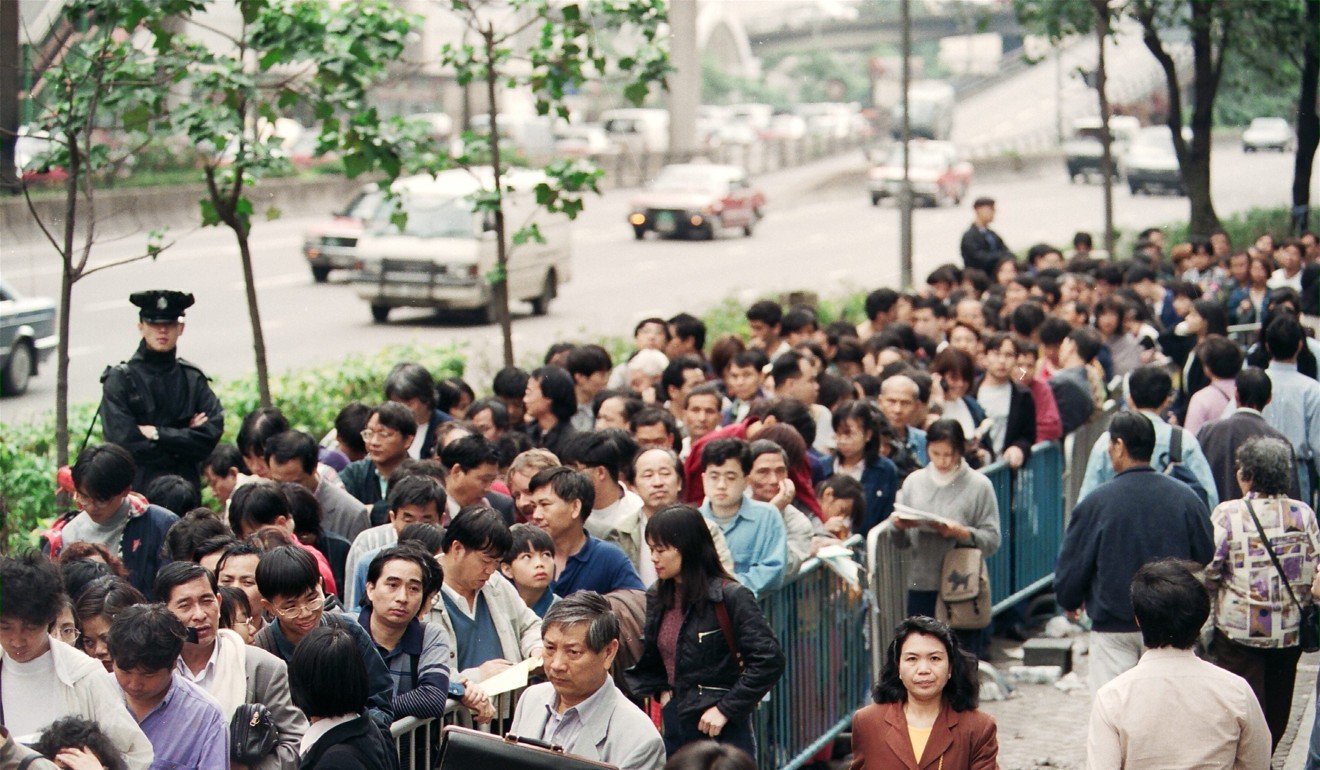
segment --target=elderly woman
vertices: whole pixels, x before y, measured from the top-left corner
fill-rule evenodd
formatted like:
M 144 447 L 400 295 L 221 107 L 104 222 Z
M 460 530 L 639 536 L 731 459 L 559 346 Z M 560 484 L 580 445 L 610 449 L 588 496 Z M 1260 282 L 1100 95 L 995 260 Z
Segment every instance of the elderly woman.
M 1206 570 L 1206 580 L 1216 593 L 1215 629 L 1210 651 L 1213 660 L 1222 667 L 1247 679 L 1266 717 L 1275 746 L 1287 727 L 1299 654 L 1299 602 L 1310 604 L 1320 547 L 1320 532 L 1314 512 L 1305 504 L 1287 497 L 1294 460 L 1289 445 L 1279 439 L 1263 437 L 1247 441 L 1236 453 L 1236 476 L 1245 497 L 1219 504 L 1212 514 L 1216 551 Z M 1287 577 L 1286 585 L 1280 578 L 1279 567 Z M 1279 560 L 1277 569 L 1269 551 Z
M 929 617 L 912 617 L 900 623 L 885 655 L 884 667 L 873 695 L 875 703 L 858 710 L 852 720 L 853 756 L 850 770 L 886 770 L 905 767 L 950 770 L 992 770 L 998 767 L 996 725 L 993 718 L 977 709 L 979 689 L 976 660 L 962 650 L 949 627 Z

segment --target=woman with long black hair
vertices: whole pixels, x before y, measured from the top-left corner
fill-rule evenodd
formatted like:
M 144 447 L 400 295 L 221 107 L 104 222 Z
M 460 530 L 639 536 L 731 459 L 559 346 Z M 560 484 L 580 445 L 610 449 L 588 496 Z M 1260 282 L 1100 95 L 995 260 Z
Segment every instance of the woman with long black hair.
M 881 443 L 888 440 L 890 431 L 888 422 L 877 406 L 867 401 L 846 401 L 835 407 L 833 414 L 833 427 L 835 435 L 835 473 L 852 477 L 862 484 L 866 503 L 862 521 L 854 523 L 853 533 L 865 535 L 872 528 L 887 518 L 892 511 L 898 486 L 897 466 L 880 452 Z
M 756 748 L 752 724 L 752 711 L 784 673 L 785 657 L 753 594 L 730 577 L 719 561 L 710 532 L 700 513 L 689 505 L 674 505 L 657 512 L 646 525 L 645 535 L 658 579 L 648 592 L 642 656 L 625 677 L 635 694 L 655 696 L 662 705 L 662 731 L 668 755 L 689 743 L 709 739 L 736 746 L 755 758 Z

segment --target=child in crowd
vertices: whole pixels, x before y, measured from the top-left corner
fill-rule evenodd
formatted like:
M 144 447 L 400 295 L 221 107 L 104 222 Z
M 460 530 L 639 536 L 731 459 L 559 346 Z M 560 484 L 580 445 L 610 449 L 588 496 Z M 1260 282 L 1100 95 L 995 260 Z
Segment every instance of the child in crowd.
M 836 475 L 818 484 L 816 493 L 822 509 L 826 529 L 837 537 L 846 538 L 852 533 L 861 531 L 865 510 L 865 500 L 861 483 L 850 476 Z
M 501 568 L 502 574 L 514 585 L 525 604 L 541 618 L 558 598 L 550 588 L 555 576 L 555 549 L 553 541 L 545 531 L 530 524 L 516 524 L 510 528 L 514 543 L 503 560 Z

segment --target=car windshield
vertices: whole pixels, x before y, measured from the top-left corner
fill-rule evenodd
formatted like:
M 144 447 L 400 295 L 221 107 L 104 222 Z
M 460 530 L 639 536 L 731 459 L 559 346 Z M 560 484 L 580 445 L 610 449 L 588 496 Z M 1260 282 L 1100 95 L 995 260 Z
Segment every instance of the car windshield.
M 392 234 L 400 232 L 390 221 L 390 214 L 399 208 L 400 203 L 408 217 L 401 234 L 409 236 L 425 238 L 472 237 L 477 230 L 472 203 L 469 198 L 425 196 L 421 197 L 411 197 L 394 205 L 383 205 L 378 207 L 373 220 L 373 231 L 382 234 Z
M 718 177 L 703 169 L 683 168 L 675 168 L 671 167 L 664 170 L 654 181 L 651 186 L 653 190 L 671 191 L 720 192 L 727 187 L 727 181 Z
M 1160 128 L 1141 132 L 1134 141 L 1133 147 L 1152 152 L 1160 152 L 1170 154 L 1175 152 L 1171 135 L 1167 129 Z
M 914 147 L 912 151 L 910 167 L 917 168 L 944 168 L 948 162 L 944 154 L 934 150 L 918 147 Z M 901 145 L 893 148 L 886 161 L 886 165 L 897 166 L 903 165 L 903 149 Z
M 352 200 L 344 210 L 342 216 L 349 217 L 366 221 L 374 218 L 384 199 L 384 194 L 377 190 L 368 190 L 362 192 Z
M 1258 118 L 1253 120 L 1250 127 L 1255 129 L 1262 130 L 1278 131 L 1282 130 L 1286 131 L 1289 127 L 1286 121 L 1280 118 Z

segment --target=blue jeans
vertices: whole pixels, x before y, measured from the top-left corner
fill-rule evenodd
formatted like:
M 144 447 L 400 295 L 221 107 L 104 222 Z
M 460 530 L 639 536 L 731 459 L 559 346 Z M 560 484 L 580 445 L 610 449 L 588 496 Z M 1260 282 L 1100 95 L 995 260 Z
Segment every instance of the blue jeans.
M 700 713 L 685 717 L 678 714 L 675 701 L 672 700 L 662 708 L 662 732 L 667 755 L 671 756 L 680 748 L 690 743 L 707 740 L 714 740 L 720 743 L 731 745 L 745 752 L 755 761 L 757 756 L 755 735 L 750 714 L 737 718 L 730 718 L 717 737 L 713 739 L 697 729 Z

